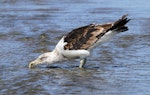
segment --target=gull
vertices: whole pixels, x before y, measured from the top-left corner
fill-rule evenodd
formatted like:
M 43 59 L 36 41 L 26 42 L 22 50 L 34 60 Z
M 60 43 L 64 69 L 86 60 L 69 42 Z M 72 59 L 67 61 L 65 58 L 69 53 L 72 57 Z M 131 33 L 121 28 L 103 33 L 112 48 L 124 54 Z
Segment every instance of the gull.
M 105 42 L 106 42 L 115 35 L 121 32 L 127 31 L 128 29 L 127 25 L 126 27 L 125 25 L 131 20 L 126 17 L 129 15 L 125 14 L 127 15 L 123 15 L 120 19 L 116 21 L 111 23 L 101 24 L 91 24 L 74 29 L 65 36 L 62 37 L 55 47 L 52 52 L 47 52 L 43 54 L 41 54 L 38 58 L 33 61 L 29 63 L 29 68 L 35 67 L 36 65 L 41 64 L 47 63 L 48 64 L 52 64 L 64 61 L 75 59 L 80 59 L 80 63 L 79 68 L 84 68 L 85 63 L 86 65 L 86 61 L 87 57 L 89 57 L 93 49 L 99 45 L 100 45 Z

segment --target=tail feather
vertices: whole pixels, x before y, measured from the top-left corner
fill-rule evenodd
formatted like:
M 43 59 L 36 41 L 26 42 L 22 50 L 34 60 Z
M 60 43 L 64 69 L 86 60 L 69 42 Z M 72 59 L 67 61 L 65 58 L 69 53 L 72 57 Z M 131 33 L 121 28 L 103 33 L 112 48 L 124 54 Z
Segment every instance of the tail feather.
M 130 21 L 131 20 L 127 18 L 128 14 L 124 15 L 123 15 L 121 19 L 120 19 L 115 22 L 114 23 L 112 27 L 107 30 L 107 31 L 112 30 L 114 30 L 118 32 L 123 32 L 129 30 L 127 29 L 129 28 L 124 25 Z

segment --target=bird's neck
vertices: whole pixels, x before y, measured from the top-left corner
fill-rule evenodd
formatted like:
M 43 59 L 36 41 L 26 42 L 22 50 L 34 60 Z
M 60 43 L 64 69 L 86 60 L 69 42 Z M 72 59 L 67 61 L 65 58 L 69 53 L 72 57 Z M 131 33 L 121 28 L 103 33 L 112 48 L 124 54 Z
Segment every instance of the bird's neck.
M 57 61 L 62 61 L 66 60 L 64 56 L 56 49 L 55 48 L 52 52 L 53 58 Z

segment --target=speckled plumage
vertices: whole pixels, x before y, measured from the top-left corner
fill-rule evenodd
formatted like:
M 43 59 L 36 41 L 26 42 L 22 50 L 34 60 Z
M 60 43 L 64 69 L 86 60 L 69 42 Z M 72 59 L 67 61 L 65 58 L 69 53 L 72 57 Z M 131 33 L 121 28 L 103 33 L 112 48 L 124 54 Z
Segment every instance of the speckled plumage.
M 78 28 L 73 30 L 65 36 L 63 36 L 56 46 L 54 50 L 51 52 L 45 53 L 39 56 L 36 60 L 32 61 L 29 65 L 30 68 L 34 66 L 35 65 L 45 63 L 52 64 L 54 63 L 63 61 L 73 59 L 80 58 L 80 63 L 79 67 L 81 68 L 85 65 L 87 56 L 90 56 L 91 50 L 96 47 L 96 46 L 105 42 L 109 40 L 111 37 L 120 32 L 123 32 L 128 30 L 128 27 L 124 25 L 126 25 L 126 24 L 130 19 L 127 18 L 127 15 L 123 15 L 121 19 L 117 20 L 116 22 L 103 24 L 92 24 Z

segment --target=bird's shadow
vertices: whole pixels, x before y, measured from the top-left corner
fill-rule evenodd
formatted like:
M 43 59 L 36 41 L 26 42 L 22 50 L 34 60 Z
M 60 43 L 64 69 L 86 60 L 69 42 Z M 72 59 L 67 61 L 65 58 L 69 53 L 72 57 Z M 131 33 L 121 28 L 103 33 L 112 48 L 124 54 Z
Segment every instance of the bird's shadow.
M 79 68 L 79 66 L 47 66 L 44 68 L 53 69 L 74 69 L 78 68 L 83 70 L 86 69 L 99 69 L 101 67 L 95 66 L 91 66 L 93 67 L 89 66 L 85 66 L 84 68 Z
M 53 69 L 58 68 L 62 68 L 58 66 L 46 66 L 45 68 Z

